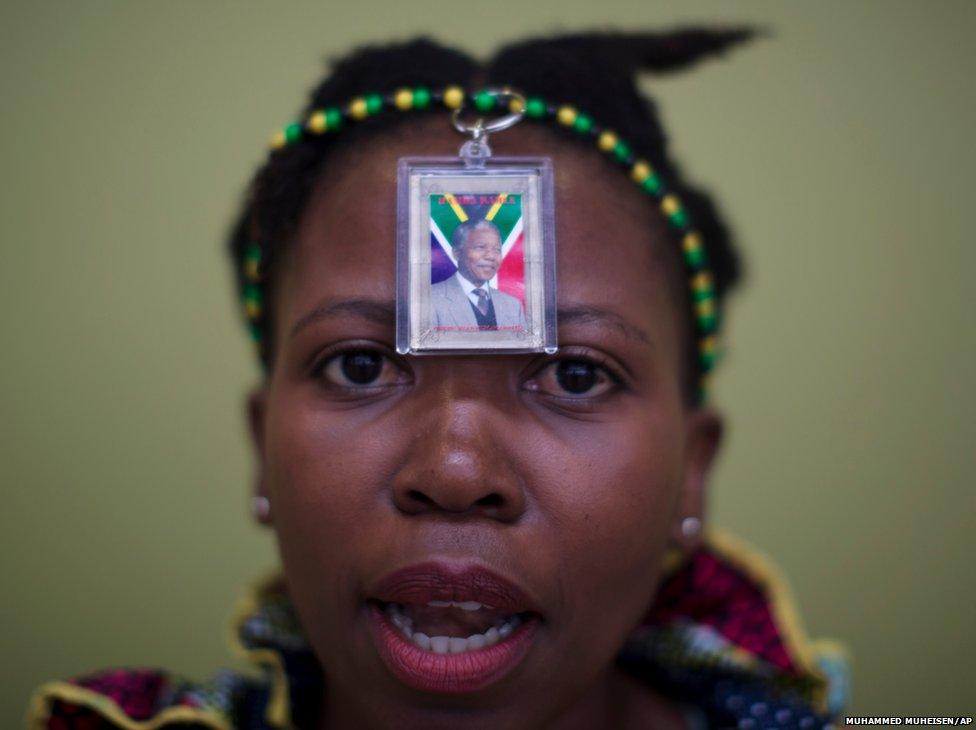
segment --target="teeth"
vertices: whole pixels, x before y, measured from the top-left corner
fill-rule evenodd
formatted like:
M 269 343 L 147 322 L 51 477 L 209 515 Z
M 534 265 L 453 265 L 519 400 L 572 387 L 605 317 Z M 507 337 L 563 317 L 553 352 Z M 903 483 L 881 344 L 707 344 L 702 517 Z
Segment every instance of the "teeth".
M 490 628 L 483 634 L 476 634 L 466 637 L 429 636 L 421 632 L 412 632 L 412 620 L 405 615 L 397 604 L 387 604 L 385 611 L 391 621 L 407 639 L 423 650 L 439 654 L 458 654 L 491 646 L 508 637 L 522 622 L 519 616 L 514 615 Z M 462 604 L 452 604 L 465 610 L 478 610 L 482 605 L 475 602 L 466 602 Z M 427 605 L 436 605 L 437 602 L 431 602 Z M 479 608 L 470 608 L 474 604 Z
M 386 612 L 393 624 L 398 628 L 409 638 L 412 633 L 412 621 L 409 617 L 405 616 L 398 605 L 394 604 L 388 604 L 386 608 Z
M 513 616 L 512 618 L 502 623 L 502 625 L 498 627 L 498 633 L 501 638 L 505 638 L 511 634 L 514 629 L 518 627 L 521 622 L 519 616 Z
M 477 611 L 483 608 L 491 610 L 494 608 L 476 601 L 470 601 L 460 602 L 433 600 L 427 603 L 427 606 L 432 607 L 444 608 L 451 607 L 459 608 L 466 611 Z

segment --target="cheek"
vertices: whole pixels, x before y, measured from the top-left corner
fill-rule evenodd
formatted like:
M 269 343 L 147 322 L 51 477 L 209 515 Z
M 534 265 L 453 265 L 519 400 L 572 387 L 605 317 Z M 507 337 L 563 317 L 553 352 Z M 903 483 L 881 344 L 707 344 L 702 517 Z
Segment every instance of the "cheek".
M 559 551 L 557 559 L 564 578 L 566 629 L 575 637 L 569 642 L 590 655 L 595 667 L 619 650 L 620 644 L 646 611 L 654 593 L 674 517 L 681 480 L 680 440 L 679 429 L 650 414 L 595 428 L 584 426 L 585 433 L 569 433 L 548 477 L 539 476 L 539 482 L 549 485 L 540 497 L 547 506 Z
M 326 632 L 350 618 L 344 614 L 355 606 L 361 587 L 357 561 L 376 553 L 375 532 L 363 526 L 386 519 L 381 492 L 392 456 L 388 436 L 362 424 L 361 419 L 346 413 L 327 412 L 315 406 L 313 398 L 300 394 L 278 398 L 268 412 L 266 440 L 266 478 L 273 511 L 274 526 L 286 576 L 300 614 L 313 634 Z
M 269 486 L 278 524 L 283 520 L 299 534 L 310 530 L 315 540 L 325 535 L 334 539 L 356 531 L 365 515 L 376 514 L 377 494 L 394 458 L 393 434 L 380 432 L 365 416 L 316 408 L 313 399 L 299 395 L 292 403 L 283 398 L 269 412 L 266 456 Z

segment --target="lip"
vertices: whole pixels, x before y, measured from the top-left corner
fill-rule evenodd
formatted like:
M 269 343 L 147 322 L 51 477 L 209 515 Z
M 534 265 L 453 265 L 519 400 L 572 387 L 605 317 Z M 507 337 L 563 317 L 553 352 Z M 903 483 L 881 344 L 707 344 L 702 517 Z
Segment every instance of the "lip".
M 426 603 L 433 600 L 450 601 L 476 601 L 510 613 L 532 612 L 543 614 L 538 605 L 521 586 L 481 565 L 453 565 L 448 563 L 431 561 L 399 569 L 383 577 L 368 592 L 368 598 L 376 599 L 386 603 Z
M 429 562 L 400 569 L 382 578 L 370 592 L 368 607 L 369 626 L 380 656 L 390 671 L 406 685 L 422 691 L 449 694 L 459 694 L 477 691 L 496 683 L 514 671 L 529 653 L 543 620 L 536 604 L 517 584 L 481 566 L 458 566 L 435 562 Z M 490 646 L 457 654 L 439 654 L 422 649 L 406 638 L 391 622 L 383 609 L 376 603 L 426 603 L 433 600 L 448 601 L 477 601 L 506 613 L 528 614 L 512 634 Z

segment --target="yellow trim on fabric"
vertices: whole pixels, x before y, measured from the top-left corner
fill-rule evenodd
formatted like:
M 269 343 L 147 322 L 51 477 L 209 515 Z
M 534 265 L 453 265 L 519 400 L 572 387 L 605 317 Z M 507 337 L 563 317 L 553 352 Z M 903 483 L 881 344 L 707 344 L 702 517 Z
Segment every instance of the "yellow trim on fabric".
M 285 730 L 294 730 L 291 720 L 291 706 L 287 675 L 280 655 L 272 649 L 249 649 L 240 642 L 240 631 L 244 622 L 258 611 L 261 605 L 261 597 L 276 592 L 276 588 L 282 585 L 283 577 L 280 570 L 276 570 L 252 585 L 251 589 L 239 600 L 231 618 L 227 643 L 232 652 L 246 660 L 258 665 L 267 667 L 271 670 L 272 678 L 269 701 L 265 711 L 265 720 L 273 727 Z
M 170 723 L 198 724 L 213 730 L 234 730 L 225 718 L 215 712 L 189 707 L 169 707 L 145 721 L 132 720 L 116 702 L 106 696 L 80 686 L 65 682 L 51 682 L 40 687 L 31 698 L 26 719 L 27 730 L 46 730 L 54 699 L 82 706 L 91 709 L 123 730 L 154 730 Z
M 450 193 L 445 193 L 445 198 L 448 202 L 458 218 L 462 223 L 468 221 L 468 216 L 455 197 Z
M 831 639 L 810 640 L 806 633 L 788 583 L 770 559 L 747 543 L 720 530 L 708 528 L 703 535 L 703 544 L 755 583 L 769 603 L 773 618 L 790 656 L 802 674 L 817 680 L 813 700 L 818 711 L 826 712 L 828 677 L 818 664 L 818 658 L 837 657 L 848 662 L 850 654 L 843 645 Z M 67 682 L 51 682 L 40 687 L 31 698 L 26 719 L 28 730 L 45 730 L 54 699 L 70 702 L 92 709 L 124 730 L 154 730 L 172 722 L 196 723 L 211 730 L 233 730 L 224 717 L 213 710 L 185 707 L 169 707 L 146 721 L 135 721 L 128 717 L 117 703 L 103 695 Z M 284 730 L 295 730 L 290 720 L 291 704 L 287 677 L 281 656 L 273 649 L 249 649 L 241 643 L 239 636 L 243 623 L 258 611 L 265 596 L 286 593 L 280 568 L 257 582 L 239 600 L 230 622 L 228 644 L 232 651 L 251 663 L 269 668 L 272 675 L 269 700 L 264 719 L 270 726 Z M 664 576 L 673 575 L 687 562 L 687 555 L 677 550 L 669 550 L 665 557 Z M 760 662 L 757 656 L 739 647 L 731 647 L 731 657 L 744 668 L 755 667 Z
M 489 210 L 485 217 L 486 220 L 491 221 L 497 214 L 507 197 L 507 193 L 502 193 L 497 197 L 496 201 Z
M 828 677 L 819 664 L 818 659 L 826 656 L 839 656 L 845 660 L 849 659 L 849 652 L 841 643 L 831 639 L 811 640 L 806 632 L 791 589 L 788 582 L 771 559 L 744 541 L 712 527 L 706 531 L 703 538 L 705 544 L 756 583 L 768 599 L 775 624 L 779 630 L 791 658 L 802 672 L 815 678 L 819 684 L 815 691 L 814 701 L 817 711 L 827 713 L 827 692 L 829 685 Z

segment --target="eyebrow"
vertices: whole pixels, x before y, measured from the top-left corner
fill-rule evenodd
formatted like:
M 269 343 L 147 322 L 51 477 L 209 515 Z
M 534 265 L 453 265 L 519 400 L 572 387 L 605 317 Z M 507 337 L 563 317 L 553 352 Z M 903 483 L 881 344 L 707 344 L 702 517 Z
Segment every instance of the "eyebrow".
M 651 346 L 652 342 L 647 333 L 642 329 L 634 325 L 623 317 L 611 311 L 596 307 L 581 305 L 575 305 L 557 309 L 557 321 L 559 325 L 566 324 L 598 324 L 615 328 L 627 337 Z
M 296 321 L 291 330 L 291 337 L 295 337 L 300 331 L 313 324 L 322 320 L 341 315 L 351 315 L 382 326 L 394 327 L 396 319 L 396 311 L 394 303 L 390 301 L 365 298 L 360 298 L 322 303 Z
M 322 303 L 301 317 L 292 327 L 291 337 L 295 336 L 303 329 L 322 320 L 341 315 L 351 315 L 382 326 L 393 327 L 396 321 L 396 306 L 392 301 L 364 298 L 359 298 Z M 616 313 L 596 307 L 583 305 L 574 305 L 557 309 L 557 324 L 596 324 L 615 328 L 627 337 L 649 345 L 653 344 L 644 330 L 632 324 Z

